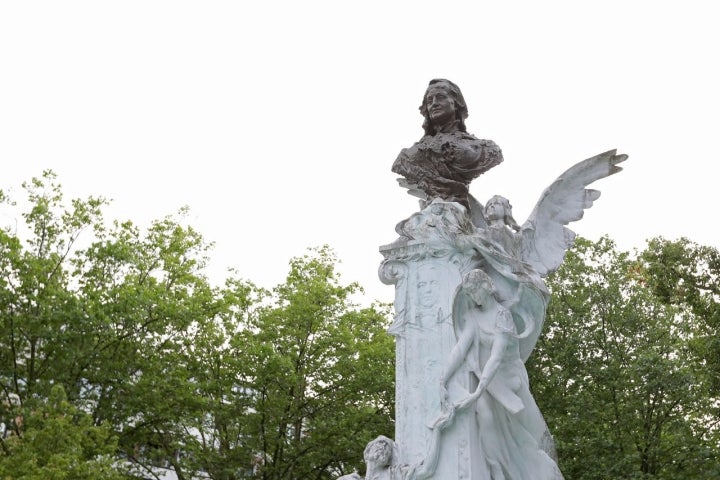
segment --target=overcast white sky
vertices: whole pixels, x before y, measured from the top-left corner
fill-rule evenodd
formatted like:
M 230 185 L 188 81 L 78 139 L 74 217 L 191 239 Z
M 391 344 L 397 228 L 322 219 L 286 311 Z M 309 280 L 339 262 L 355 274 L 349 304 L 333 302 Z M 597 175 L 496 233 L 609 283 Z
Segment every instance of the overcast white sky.
M 114 200 L 106 216 L 143 224 L 190 206 L 190 223 L 215 244 L 209 276 L 219 284 L 227 267 L 237 268 L 242 276 L 268 288 L 283 281 L 290 257 L 303 254 L 307 247 L 329 244 L 340 256 L 343 281 L 360 281 L 370 297 L 391 302 L 394 290 L 377 280 L 378 247 L 395 239 L 394 225 L 417 210 L 417 202 L 398 186 L 390 167 L 398 152 L 420 139 L 422 118 L 417 110 L 428 81 L 439 76 L 458 83 L 469 106 L 468 130 L 478 137 L 492 139 L 502 147 L 506 161 L 474 182 L 470 191 L 482 201 L 501 193 L 512 201 L 516 220 L 524 222 L 542 190 L 573 163 L 613 148 L 630 156 L 623 172 L 594 185 L 604 194 L 572 229 L 593 240 L 606 233 L 623 248 L 640 248 L 650 236 L 681 237 L 718 247 L 717 206 L 720 117 L 720 31 L 713 1 L 414 1 L 91 1 L 5 1 L 0 4 L 0 189 L 19 197 L 21 182 L 53 168 L 69 198 L 102 195 Z

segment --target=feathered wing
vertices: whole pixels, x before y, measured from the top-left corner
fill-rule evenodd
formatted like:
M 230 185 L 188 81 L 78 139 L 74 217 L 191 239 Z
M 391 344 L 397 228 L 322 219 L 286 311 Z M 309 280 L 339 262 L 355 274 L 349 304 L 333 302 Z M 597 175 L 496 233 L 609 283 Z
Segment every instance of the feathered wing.
M 576 234 L 564 225 L 581 219 L 584 213 L 600 195 L 600 191 L 584 188 L 592 183 L 622 170 L 617 164 L 626 160 L 628 155 L 616 154 L 616 150 L 611 150 L 580 162 L 566 171 L 544 191 L 527 221 L 519 232 L 522 240 L 521 255 L 524 261 L 529 264 L 543 277 L 557 269 L 562 262 L 566 252 L 574 240 Z
M 468 194 L 468 202 L 470 209 L 471 223 L 477 228 L 483 229 L 488 227 L 487 222 L 484 215 L 484 208 L 483 204 L 476 199 L 472 194 Z

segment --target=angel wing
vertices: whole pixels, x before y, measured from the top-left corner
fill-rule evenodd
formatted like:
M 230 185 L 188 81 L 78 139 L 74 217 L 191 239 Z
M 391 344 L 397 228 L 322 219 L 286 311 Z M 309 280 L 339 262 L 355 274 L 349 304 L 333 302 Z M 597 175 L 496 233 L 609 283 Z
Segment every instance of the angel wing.
M 471 221 L 474 226 L 482 229 L 487 228 L 488 225 L 483 212 L 484 208 L 483 204 L 476 199 L 472 194 L 468 194 L 468 201 L 470 209 Z
M 563 261 L 566 251 L 574 241 L 575 233 L 564 225 L 581 219 L 584 213 L 600 195 L 600 191 L 584 188 L 592 183 L 622 170 L 618 165 L 629 157 L 623 154 L 618 155 L 615 150 L 611 150 L 580 162 L 566 171 L 544 191 L 528 219 L 519 232 L 521 236 L 521 257 L 543 277 L 557 269 Z

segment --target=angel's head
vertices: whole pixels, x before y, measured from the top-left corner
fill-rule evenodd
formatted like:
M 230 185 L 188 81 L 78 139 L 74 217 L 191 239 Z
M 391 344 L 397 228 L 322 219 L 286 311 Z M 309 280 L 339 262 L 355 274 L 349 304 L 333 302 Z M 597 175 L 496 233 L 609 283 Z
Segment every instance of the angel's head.
M 520 228 L 512 215 L 512 207 L 508 199 L 499 195 L 495 195 L 488 200 L 484 209 L 484 214 L 487 221 L 491 224 L 499 220 L 504 224 L 512 228 L 513 230 L 518 231 Z
M 490 297 L 498 300 L 497 293 L 494 282 L 486 272 L 480 269 L 474 269 L 463 276 L 462 283 L 462 287 L 471 299 L 478 305 L 485 305 Z
M 419 109 L 424 118 L 423 128 L 426 135 L 435 135 L 443 126 L 452 125 L 452 129 L 466 132 L 466 128 L 464 122 L 468 115 L 467 107 L 464 99 L 459 87 L 449 80 L 440 79 L 431 80 L 423 98 L 422 104 Z

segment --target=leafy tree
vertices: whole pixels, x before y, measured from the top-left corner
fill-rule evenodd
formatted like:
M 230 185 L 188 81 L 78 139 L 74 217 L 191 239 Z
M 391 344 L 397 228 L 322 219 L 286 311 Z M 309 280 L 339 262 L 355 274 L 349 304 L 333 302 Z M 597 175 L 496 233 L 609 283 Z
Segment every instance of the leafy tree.
M 180 480 L 195 478 L 201 471 L 213 479 L 231 480 L 255 474 L 261 478 L 327 478 L 360 466 L 364 445 L 372 436 L 392 430 L 393 383 L 393 341 L 385 333 L 386 307 L 359 308 L 349 299 L 360 291 L 358 285 L 341 285 L 333 267 L 337 260 L 327 246 L 291 262 L 287 281 L 271 293 L 233 276 L 221 287 L 213 287 L 202 273 L 210 247 L 199 233 L 183 223 L 184 212 L 156 221 L 144 231 L 129 221 L 106 224 L 102 215 L 105 199 L 73 200 L 67 205 L 54 173 L 48 172 L 24 185 L 28 193 L 27 231 L 0 230 L 0 418 L 11 426 L 19 408 L 28 422 L 42 402 L 51 402 L 55 387 L 61 386 L 74 412 L 87 412 L 78 428 L 112 429 L 107 445 L 117 439 L 118 448 L 144 476 L 153 476 L 157 465 L 171 465 Z M 0 452 L 0 462 L 33 452 L 36 444 L 26 440 Z M 51 423 L 37 423 L 36 432 L 52 432 Z M 0 192 L 0 202 L 10 205 L 10 200 Z
M 233 333 L 246 326 L 247 316 L 266 293 L 247 282 L 229 279 L 224 289 L 214 294 L 213 315 L 197 318 L 184 334 L 176 336 L 165 345 L 165 361 L 157 362 L 162 368 L 161 374 L 143 375 L 154 381 L 147 383 L 143 399 L 137 401 L 145 407 L 142 421 L 129 429 L 137 438 L 136 443 L 152 446 L 154 454 L 166 460 L 171 464 L 179 478 L 193 478 L 200 470 L 214 479 L 245 478 L 252 470 L 252 461 L 255 453 L 250 446 L 244 426 L 249 410 L 253 408 L 253 400 L 244 371 L 258 369 L 257 365 L 246 367 L 232 350 L 231 343 Z
M 131 459 L 146 467 L 167 461 L 175 464 L 178 477 L 185 478 L 185 472 L 177 458 L 183 444 L 178 440 L 185 435 L 177 415 L 196 404 L 194 387 L 185 362 L 185 350 L 191 346 L 193 336 L 217 314 L 216 292 L 201 273 L 208 247 L 198 233 L 169 217 L 152 223 L 147 233 L 143 233 L 129 222 L 115 224 L 112 229 L 103 232 L 74 262 L 79 295 L 85 300 L 82 319 L 76 330 L 85 332 L 78 341 L 84 362 L 78 368 L 76 381 L 84 385 L 84 396 L 95 403 L 94 415 L 98 421 L 109 420 L 122 431 L 121 444 Z
M 0 457 L 0 479 L 51 480 L 95 480 L 99 478 L 110 480 L 120 480 L 126 477 L 120 473 L 116 467 L 117 440 L 108 424 L 95 426 L 90 415 L 79 410 L 68 402 L 62 387 L 58 385 L 52 387 L 50 395 L 46 400 L 26 402 L 25 407 L 18 411 L 14 420 L 15 430 L 11 436 L 1 440 L 3 453 Z
M 80 316 L 81 301 L 70 289 L 70 277 L 65 267 L 80 232 L 100 221 L 100 208 L 105 203 L 103 199 L 74 200 L 69 208 L 62 208 L 62 194 L 52 172 L 45 172 L 42 178 L 23 185 L 27 191 L 31 209 L 23 215 L 31 237 L 24 245 L 15 232 L 0 230 L 0 335 L 3 341 L 0 345 L 0 376 L 6 403 L 12 395 L 22 404 L 32 396 L 48 397 L 52 383 L 60 381 L 71 385 L 67 373 L 72 370 L 76 356 L 68 344 L 73 342 L 74 333 L 68 325 Z M 9 199 L 0 193 L 0 199 L 7 203 Z
M 715 373 L 708 361 L 711 344 L 708 325 L 715 321 L 720 299 L 709 289 L 684 289 L 667 271 L 677 272 L 680 265 L 686 282 L 705 288 L 717 278 L 716 250 L 696 246 L 685 240 L 670 242 L 659 239 L 651 241 L 645 251 L 635 255 L 618 251 L 611 240 L 604 238 L 594 244 L 580 238 L 559 270 L 548 279 L 552 294 L 544 333 L 528 365 L 536 397 L 555 437 L 563 473 L 568 479 L 717 478 L 720 450 L 717 408 L 720 397 L 708 388 Z M 671 263 L 668 252 L 675 254 Z
M 201 274 L 208 246 L 197 232 L 171 216 L 155 222 L 144 233 L 131 222 L 116 222 L 108 229 L 102 217 L 103 199 L 73 200 L 66 206 L 54 173 L 48 172 L 24 185 L 28 193 L 29 212 L 22 215 L 28 227 L 27 240 L 23 242 L 18 232 L 4 231 L 0 232 L 0 268 L 3 274 L 0 286 L 2 343 L 0 349 L 2 387 L 6 400 L 17 398 L 22 406 L 32 398 L 48 398 L 52 385 L 63 385 L 70 401 L 90 411 L 97 426 L 110 422 L 119 434 L 121 447 L 132 457 L 135 449 L 154 443 L 159 423 L 176 423 L 173 412 L 191 396 L 185 373 L 178 369 L 178 350 L 191 332 L 191 326 L 215 315 L 215 293 Z M 90 237 L 78 242 L 81 233 L 89 230 Z
M 244 358 L 245 365 L 262 366 L 257 371 L 247 373 L 256 398 L 255 411 L 250 417 L 250 437 L 257 440 L 255 448 L 261 458 L 260 479 L 302 478 L 307 479 L 326 479 L 331 471 L 337 475 L 350 467 L 358 468 L 365 444 L 379 433 L 391 434 L 394 402 L 394 342 L 385 331 L 387 325 L 385 313 L 372 308 L 356 309 L 349 301 L 349 296 L 359 291 L 357 285 L 340 286 L 334 267 L 336 260 L 326 247 L 309 256 L 292 259 L 286 283 L 275 288 L 276 303 L 262 308 L 235 340 L 236 352 Z
M 229 280 L 219 301 L 221 313 L 199 328 L 185 349 L 186 354 L 180 362 L 192 379 L 195 402 L 175 425 L 186 433 L 165 431 L 167 438 L 180 434 L 185 455 L 178 469 L 205 471 L 212 479 L 232 480 L 249 476 L 266 479 L 329 479 L 361 468 L 362 452 L 367 442 L 377 434 L 391 432 L 394 401 L 394 343 L 385 330 L 387 324 L 385 308 L 357 308 L 349 298 L 360 290 L 356 284 L 341 285 L 335 270 L 336 259 L 328 247 L 322 247 L 290 262 L 290 271 L 285 283 L 268 292 L 240 280 Z
M 648 273 L 648 286 L 664 303 L 675 306 L 687 312 L 695 327 L 693 340 L 690 345 L 696 355 L 703 360 L 709 384 L 715 397 L 720 396 L 720 309 L 720 252 L 713 247 L 699 245 L 684 238 L 677 241 L 669 241 L 659 237 L 650 241 L 648 247 L 641 255 L 641 259 Z

